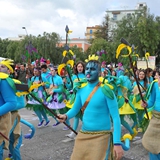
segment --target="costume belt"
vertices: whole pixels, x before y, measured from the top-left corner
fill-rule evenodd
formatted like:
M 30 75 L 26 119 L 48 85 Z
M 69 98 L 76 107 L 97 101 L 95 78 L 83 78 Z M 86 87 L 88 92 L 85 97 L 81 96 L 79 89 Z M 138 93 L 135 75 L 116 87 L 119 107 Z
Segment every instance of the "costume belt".
M 153 117 L 158 118 L 156 119 L 160 119 L 160 112 L 154 111 L 152 113 Z
M 93 134 L 91 135 L 100 134 L 111 134 L 113 132 L 111 131 L 93 131 L 95 132 L 89 131 L 84 131 L 80 130 L 81 133 L 86 134 Z

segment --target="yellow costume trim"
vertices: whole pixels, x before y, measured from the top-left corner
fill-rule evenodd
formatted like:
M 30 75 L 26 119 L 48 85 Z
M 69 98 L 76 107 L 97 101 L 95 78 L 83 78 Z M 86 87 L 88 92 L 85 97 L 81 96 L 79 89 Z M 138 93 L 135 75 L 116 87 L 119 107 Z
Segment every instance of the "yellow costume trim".
M 137 132 L 136 128 L 133 128 L 133 132 L 135 133 L 131 134 L 132 138 L 133 141 L 134 137 L 138 134 L 138 130 Z
M 125 141 L 127 139 L 132 140 L 132 136 L 130 134 L 126 134 L 121 138 Z
M 152 111 L 148 112 L 149 120 L 152 118 L 152 112 L 150 112 Z M 145 119 L 148 119 L 146 115 L 147 114 L 144 115 Z
M 129 52 L 127 55 L 122 55 L 122 57 L 127 57 L 131 54 L 132 50 L 131 47 L 126 45 L 122 43 L 122 44 L 119 45 L 116 51 L 116 58 L 117 60 L 121 52 L 124 48 L 127 48 Z
M 0 72 L 0 79 L 6 79 L 10 76 L 8 74 Z
M 20 92 L 16 92 L 17 97 L 18 96 L 21 96 L 29 94 L 32 90 L 39 88 L 39 87 L 44 85 L 45 83 L 36 84 L 36 83 L 32 85 L 31 85 L 28 91 Z
M 88 62 L 92 60 L 97 60 L 98 62 L 99 57 L 94 55 L 90 55 L 87 57 L 89 58 L 84 61 L 87 62 Z
M 12 159 L 8 157 L 6 158 L 4 159 L 6 160 L 12 160 Z
M 6 60 L 2 60 L 0 63 L 1 64 L 5 65 L 10 71 L 12 74 L 13 72 L 13 67 L 12 69 L 11 65 L 15 64 L 13 63 L 14 61 L 10 59 L 4 59 Z
M 11 79 L 17 84 L 21 84 L 21 81 L 20 81 L 16 79 Z
M 119 114 L 122 115 L 135 114 L 135 112 L 130 105 L 130 104 L 125 102 L 121 108 L 119 108 Z

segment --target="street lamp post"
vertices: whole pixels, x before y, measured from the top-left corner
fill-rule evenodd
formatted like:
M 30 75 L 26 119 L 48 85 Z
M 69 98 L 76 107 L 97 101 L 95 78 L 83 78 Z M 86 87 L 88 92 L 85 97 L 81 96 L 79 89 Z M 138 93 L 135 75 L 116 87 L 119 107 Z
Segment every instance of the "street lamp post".
M 23 28 L 26 32 L 27 37 L 28 35 L 28 33 L 26 27 L 22 27 L 22 30 Z

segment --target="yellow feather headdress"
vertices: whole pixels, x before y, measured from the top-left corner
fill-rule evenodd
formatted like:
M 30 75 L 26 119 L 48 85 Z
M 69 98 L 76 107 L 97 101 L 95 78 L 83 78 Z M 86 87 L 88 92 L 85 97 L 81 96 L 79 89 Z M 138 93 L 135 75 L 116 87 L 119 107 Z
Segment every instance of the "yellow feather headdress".
M 89 54 L 88 59 L 85 60 L 85 62 L 88 62 L 92 60 L 97 60 L 98 62 L 99 57 L 93 54 L 94 55 L 90 55 Z
M 14 64 L 14 61 L 10 59 L 5 59 L 1 61 L 0 64 L 2 64 L 6 66 L 10 71 L 12 74 L 13 72 L 13 68 L 10 66 Z

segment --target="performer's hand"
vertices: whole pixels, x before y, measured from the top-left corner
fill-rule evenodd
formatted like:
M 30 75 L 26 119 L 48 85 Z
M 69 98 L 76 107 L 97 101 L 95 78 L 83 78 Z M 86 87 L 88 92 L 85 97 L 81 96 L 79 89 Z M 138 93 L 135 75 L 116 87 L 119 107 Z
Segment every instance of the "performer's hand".
M 51 91 L 50 90 L 49 95 L 52 95 L 53 93 L 53 91 Z
M 67 117 L 67 115 L 65 114 L 58 114 L 58 118 L 59 116 L 58 121 L 62 123 L 66 121 Z
M 114 151 L 114 155 L 116 160 L 120 160 L 122 157 L 124 153 L 124 152 L 121 145 L 114 145 L 114 149 L 113 147 Z
M 143 108 L 146 108 L 148 104 L 147 103 L 146 101 L 143 102 L 142 100 L 141 105 Z

